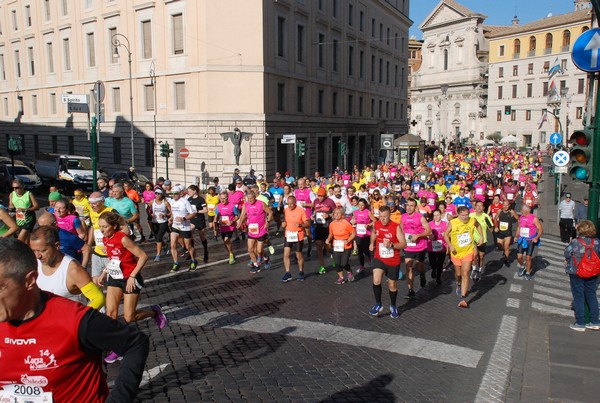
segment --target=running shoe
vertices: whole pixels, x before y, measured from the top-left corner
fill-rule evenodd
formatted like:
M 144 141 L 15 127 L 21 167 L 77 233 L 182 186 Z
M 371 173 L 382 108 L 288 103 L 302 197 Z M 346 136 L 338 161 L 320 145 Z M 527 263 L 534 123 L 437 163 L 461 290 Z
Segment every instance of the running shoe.
M 154 320 L 160 330 L 167 326 L 168 322 L 168 321 L 161 308 L 159 305 L 154 305 L 150 308 L 155 312 Z
M 519 267 L 518 275 L 519 277 L 523 277 L 526 273 L 526 269 L 523 265 L 522 267 Z
M 250 268 L 254 267 L 254 263 L 250 260 L 250 261 L 247 265 L 248 268 Z
M 235 256 L 232 254 L 230 254 L 228 264 L 231 265 L 235 264 L 236 262 Z
M 305 276 L 303 271 L 300 271 L 297 278 L 298 279 L 296 280 L 301 282 L 305 280 Z
M 252 268 L 249 272 L 253 274 L 259 273 L 261 270 L 260 266 L 254 266 L 254 264 Z
M 190 272 L 194 272 L 199 269 L 198 262 L 196 260 L 192 260 L 191 264 L 190 265 Z
M 510 266 L 509 261 L 509 259 L 505 257 L 504 258 L 504 264 L 507 268 L 508 267 Z
M 177 263 L 174 263 L 170 271 L 171 273 L 175 273 L 175 272 L 179 271 L 180 267 L 181 266 Z
M 525 275 L 524 276 L 527 281 L 529 281 L 533 280 L 533 273 L 525 273 Z
M 432 280 L 436 278 L 436 270 L 432 269 L 431 272 L 431 278 Z
M 321 266 L 318 271 L 318 275 L 319 274 L 321 275 L 326 274 L 326 268 L 323 266 Z
M 355 278 L 355 277 L 352 272 L 348 272 L 347 277 L 347 281 L 349 282 L 353 282 Z
M 283 276 L 281 280 L 284 283 L 292 280 L 292 278 L 291 273 L 287 272 L 283 275 Z
M 354 249 L 352 253 L 352 256 L 357 256 L 358 254 L 358 250 L 356 249 Z
M 269 270 L 271 268 L 271 264 L 270 259 L 265 259 L 264 268 L 265 270 Z
M 383 310 L 383 306 L 380 304 L 375 304 L 371 309 L 369 312 L 370 315 L 376 316 Z
M 123 359 L 123 357 L 119 355 L 113 351 L 114 352 L 111 352 L 105 357 L 104 362 L 109 364 L 114 363 Z
M 362 274 L 364 272 L 365 268 L 364 266 L 359 266 L 356 273 L 357 276 Z
M 477 271 L 476 269 L 472 269 L 470 275 L 471 280 L 477 280 Z
M 399 317 L 399 315 L 397 307 L 398 306 L 392 305 L 390 307 L 390 317 L 394 319 Z
M 600 323 L 589 323 L 585 325 L 586 329 L 596 330 L 600 330 Z
M 426 278 L 424 273 L 420 274 L 420 285 L 422 288 L 426 286 L 427 283 Z
M 570 325 L 570 327 L 571 329 L 576 331 L 583 332 L 586 330 L 586 326 L 584 325 L 580 325 L 576 323 L 574 323 Z
M 416 294 L 414 290 L 410 289 L 409 290 L 407 296 L 404 298 L 409 299 L 414 299 L 416 296 Z
M 273 245 L 269 245 L 268 249 L 270 254 L 273 255 L 275 254 L 275 247 L 274 249 Z
M 457 284 L 456 295 L 460 297 L 461 295 L 461 287 L 462 286 L 458 285 Z
M 154 262 L 160 262 L 160 257 L 158 254 L 156 257 L 155 255 Z
M 336 285 L 341 285 L 345 283 L 346 282 L 343 277 L 338 277 L 335 282 Z
M 458 305 L 458 307 L 463 308 L 468 308 L 469 306 L 465 299 L 463 298 L 461 298 L 461 300 Z

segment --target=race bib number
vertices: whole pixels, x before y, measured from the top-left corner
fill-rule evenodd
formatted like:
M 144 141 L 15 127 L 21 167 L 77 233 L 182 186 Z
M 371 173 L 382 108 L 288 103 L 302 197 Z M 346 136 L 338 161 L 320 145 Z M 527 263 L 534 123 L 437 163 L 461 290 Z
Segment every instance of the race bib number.
M 395 185 L 394 189 L 395 191 L 396 192 L 400 192 L 401 190 L 401 185 Z
M 16 211 L 16 216 L 15 216 L 17 220 L 21 220 L 22 221 L 26 219 L 26 216 L 25 211 Z
M 469 246 L 472 242 L 471 236 L 470 233 L 464 233 L 462 234 L 458 234 L 457 238 L 458 244 L 458 246 L 462 248 L 463 247 Z
M 222 216 L 221 219 L 221 225 L 224 226 L 230 226 L 231 224 L 229 217 L 225 216 Z
M 278 203 L 280 201 L 281 197 L 281 195 L 279 194 L 274 194 L 273 197 L 274 197 L 274 201 Z
M 346 186 L 347 186 L 349 182 L 348 180 L 344 180 L 343 182 L 345 187 Z
M 437 193 L 439 199 L 441 199 L 443 196 L 443 192 L 436 192 L 436 195 Z
M 528 228 L 520 228 L 520 236 L 524 238 L 528 238 L 530 235 L 530 229 Z
M 483 193 L 483 189 L 481 188 L 477 188 L 475 193 L 477 194 L 475 195 L 482 195 Z
M 156 216 L 156 222 L 160 224 L 164 223 L 168 220 L 165 217 L 165 215 L 161 213 L 158 213 Z
M 374 217 L 379 217 L 380 215 L 379 209 L 374 209 L 373 212 Z
M 441 240 L 436 240 L 432 241 L 432 249 L 434 252 L 438 252 L 443 251 L 443 244 Z
M 414 191 L 417 192 L 420 190 L 420 185 L 415 185 L 414 187 Z
M 259 233 L 259 224 L 257 223 L 253 223 L 248 225 L 248 230 L 249 234 L 254 235 L 258 235 Z
M 101 231 L 102 230 L 94 230 L 94 234 L 95 242 L 96 246 L 104 246 L 103 241 L 103 235 Z
M 528 198 L 525 202 L 526 205 L 531 206 L 533 205 L 533 200 L 529 199 Z
M 343 252 L 345 248 L 345 241 L 343 240 L 334 240 L 333 243 L 333 248 L 334 252 Z
M 172 226 L 174 229 L 181 230 L 183 227 L 183 222 L 176 221 L 176 217 L 175 219 L 174 217 Z
M 78 206 L 75 206 L 75 209 L 77 213 L 79 216 L 83 216 L 84 214 L 84 207 L 80 205 L 76 205 Z
M 389 248 L 385 247 L 383 243 L 379 243 L 378 245 L 379 251 L 379 256 L 382 258 L 393 258 L 394 256 L 394 252 L 393 248 Z
M 44 392 L 42 388 L 38 386 L 15 384 L 7 385 L 0 389 L 0 402 L 21 403 L 53 403 L 52 392 Z
M 297 242 L 299 241 L 298 232 L 294 231 L 286 231 L 286 241 L 289 243 Z
M 319 224 L 325 224 L 326 222 L 323 213 L 318 212 L 320 213 L 316 213 L 316 223 Z
M 489 191 L 488 189 L 488 197 L 492 197 L 494 195 L 494 191 L 490 189 Z
M 213 204 L 207 204 L 207 208 L 208 212 L 212 213 L 213 212 L 215 211 L 215 205 Z
M 114 279 L 123 279 L 123 273 L 121 269 L 120 264 L 121 263 L 119 259 L 114 257 L 109 260 L 107 267 L 108 274 Z
M 416 247 L 417 245 L 418 244 L 414 241 L 413 240 L 413 235 L 411 234 L 406 234 L 405 239 L 406 239 L 407 247 Z
M 508 194 L 507 195 L 507 199 L 509 200 L 513 200 L 514 198 L 514 194 L 510 193 Z
M 357 224 L 356 229 L 357 235 L 366 235 L 367 233 L 367 225 L 365 224 Z
M 501 231 L 505 231 L 508 230 L 509 224 L 508 222 L 502 222 L 501 220 L 499 227 L 499 228 Z
M 428 199 L 428 205 L 434 205 L 436 204 L 436 200 L 434 199 Z

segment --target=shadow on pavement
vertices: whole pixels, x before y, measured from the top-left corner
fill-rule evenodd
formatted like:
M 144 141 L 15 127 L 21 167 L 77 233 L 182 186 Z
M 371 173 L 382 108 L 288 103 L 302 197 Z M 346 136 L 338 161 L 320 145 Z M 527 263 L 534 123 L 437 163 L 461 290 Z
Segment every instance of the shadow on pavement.
M 365 385 L 350 389 L 338 392 L 321 401 L 321 403 L 338 402 L 353 402 L 357 401 L 372 402 L 396 402 L 396 395 L 385 387 L 393 381 L 393 375 L 389 374 L 384 374 L 375 378 Z
M 502 275 L 498 274 L 493 274 L 489 275 L 485 273 L 479 281 L 475 283 L 469 292 L 469 294 L 476 294 L 470 298 L 468 302 L 470 304 L 474 303 L 481 298 L 488 292 L 494 288 L 498 285 L 505 285 L 507 282 L 507 278 Z
M 398 306 L 399 313 L 401 314 L 410 310 L 418 307 L 423 304 L 427 303 L 440 296 L 450 294 L 452 290 L 454 279 L 453 271 L 447 271 L 442 274 L 442 284 L 438 285 L 433 281 L 429 281 L 425 287 L 417 290 L 415 299 L 409 299 L 404 305 Z M 419 276 L 417 275 L 414 280 L 414 284 L 418 284 L 419 280 Z M 399 295 L 399 299 L 404 297 Z
M 217 350 L 197 359 L 192 363 L 177 368 L 173 371 L 165 371 L 151 381 L 150 385 L 141 389 L 137 397 L 141 401 L 152 399 L 171 390 L 179 390 L 192 383 L 222 369 L 239 367 L 252 361 L 261 359 L 279 350 L 287 341 L 287 334 L 296 329 L 292 327 L 284 329 L 280 333 L 265 334 L 251 334 L 235 339 Z M 216 401 L 210 396 L 212 389 L 201 394 L 203 400 Z M 211 379 L 211 383 L 216 380 Z

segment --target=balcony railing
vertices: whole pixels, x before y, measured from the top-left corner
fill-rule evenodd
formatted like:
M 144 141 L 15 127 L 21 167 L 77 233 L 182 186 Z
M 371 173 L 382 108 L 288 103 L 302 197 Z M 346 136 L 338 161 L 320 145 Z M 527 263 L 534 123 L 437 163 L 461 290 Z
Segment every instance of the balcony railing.
M 535 50 L 530 50 L 528 53 L 528 57 L 534 57 L 536 54 L 536 50 L 534 49 Z
M 520 52 L 518 53 L 513 53 L 512 58 L 515 59 L 519 59 L 520 57 Z

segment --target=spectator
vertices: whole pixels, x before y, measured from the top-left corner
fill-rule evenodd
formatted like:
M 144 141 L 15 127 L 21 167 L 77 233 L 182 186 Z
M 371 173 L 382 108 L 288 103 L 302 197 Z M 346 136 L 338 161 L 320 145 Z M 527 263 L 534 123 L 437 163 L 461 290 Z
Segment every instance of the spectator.
M 578 223 L 582 221 L 587 219 L 587 216 L 589 200 L 588 197 L 584 197 L 583 202 L 576 205 L 575 210 L 574 216 L 575 220 L 575 223 Z
M 565 200 L 561 201 L 559 205 L 559 225 L 560 231 L 561 241 L 565 243 L 569 243 L 571 239 L 574 227 L 573 224 L 575 207 L 575 203 L 571 199 L 571 194 L 566 192 L 565 196 Z

